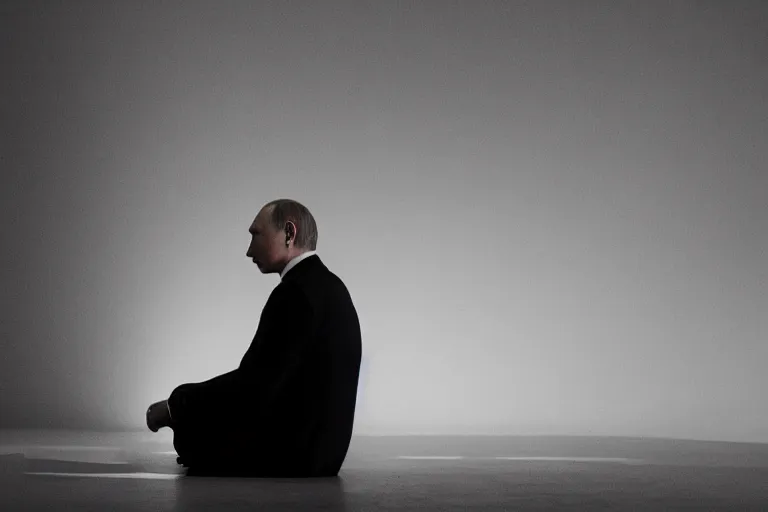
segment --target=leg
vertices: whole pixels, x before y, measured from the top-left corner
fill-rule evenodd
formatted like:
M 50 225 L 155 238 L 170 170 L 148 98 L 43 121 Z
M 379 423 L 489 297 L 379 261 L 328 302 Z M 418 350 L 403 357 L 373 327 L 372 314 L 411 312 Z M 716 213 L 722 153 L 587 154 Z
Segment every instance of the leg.
M 193 465 L 197 466 L 202 464 L 208 465 L 217 458 L 217 448 L 222 448 L 216 444 L 222 442 L 221 438 L 217 439 L 214 433 L 201 428 L 179 428 L 178 426 L 174 429 L 173 445 L 178 455 L 177 462 L 188 467 Z
M 201 475 L 222 475 L 244 471 L 252 467 L 255 458 L 246 450 L 241 436 L 236 429 L 188 428 L 182 429 L 177 426 L 174 430 L 173 445 L 178 455 L 177 462 Z

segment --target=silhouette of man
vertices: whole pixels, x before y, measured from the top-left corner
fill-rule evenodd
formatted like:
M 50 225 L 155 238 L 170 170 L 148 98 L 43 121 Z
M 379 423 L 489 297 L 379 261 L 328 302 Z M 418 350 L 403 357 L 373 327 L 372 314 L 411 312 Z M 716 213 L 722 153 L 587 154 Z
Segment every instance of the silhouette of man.
M 316 253 L 317 227 L 313 216 L 304 205 L 289 199 L 280 199 L 265 204 L 250 226 L 251 242 L 246 254 L 264 274 L 280 273 L 281 281 L 272 291 L 263 309 L 255 335 L 238 368 L 204 382 L 183 384 L 174 389 L 169 398 L 152 404 L 146 413 L 147 425 L 154 433 L 166 426 L 174 431 L 173 444 L 179 456 L 177 461 L 198 474 L 241 474 L 255 476 L 295 477 L 336 476 L 346 456 L 351 439 L 362 350 L 359 319 L 348 290 L 340 278 L 327 268 Z

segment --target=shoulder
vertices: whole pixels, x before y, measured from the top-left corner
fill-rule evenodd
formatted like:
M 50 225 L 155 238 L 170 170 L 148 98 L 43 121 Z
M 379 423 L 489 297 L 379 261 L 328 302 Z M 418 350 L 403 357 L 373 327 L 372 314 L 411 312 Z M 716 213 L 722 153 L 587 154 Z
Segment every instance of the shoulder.
M 303 288 L 296 283 L 291 281 L 283 280 L 274 288 L 268 299 L 268 305 L 279 307 L 289 306 L 292 308 L 310 308 L 310 303 L 309 299 Z

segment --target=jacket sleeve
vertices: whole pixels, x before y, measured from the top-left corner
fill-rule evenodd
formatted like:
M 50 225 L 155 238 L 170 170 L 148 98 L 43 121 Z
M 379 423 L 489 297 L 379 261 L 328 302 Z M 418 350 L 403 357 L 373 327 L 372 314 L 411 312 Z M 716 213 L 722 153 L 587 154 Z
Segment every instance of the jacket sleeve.
M 256 333 L 238 368 L 204 382 L 183 384 L 175 389 L 167 400 L 172 419 L 172 427 L 192 424 L 199 426 L 211 424 L 218 425 L 246 420 L 267 421 L 271 418 L 275 403 L 279 399 L 281 392 L 294 376 L 311 339 L 313 316 L 312 307 L 299 287 L 282 281 L 271 294 L 263 310 Z
M 193 424 L 197 426 L 202 426 L 219 422 L 222 416 L 229 414 L 235 402 L 233 394 L 237 392 L 237 369 L 203 382 L 182 384 L 174 389 L 167 401 L 172 428 Z
M 297 379 L 315 338 L 316 317 L 311 304 L 301 289 L 296 285 L 289 282 L 283 282 L 275 289 L 275 299 L 266 306 L 252 346 L 253 350 L 246 352 L 238 369 L 243 390 L 243 410 L 250 418 L 262 423 L 270 423 L 279 405 L 283 405 L 288 387 Z

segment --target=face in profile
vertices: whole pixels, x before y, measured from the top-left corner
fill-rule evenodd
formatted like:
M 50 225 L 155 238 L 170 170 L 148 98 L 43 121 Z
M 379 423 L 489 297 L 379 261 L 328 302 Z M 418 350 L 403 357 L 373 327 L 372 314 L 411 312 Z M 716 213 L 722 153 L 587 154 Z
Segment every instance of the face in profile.
M 285 233 L 280 230 L 276 230 L 272 225 L 269 218 L 270 211 L 266 209 L 262 209 L 254 220 L 249 229 L 251 236 L 251 242 L 246 254 L 259 268 L 263 274 L 277 273 L 281 272 L 286 263 Z

